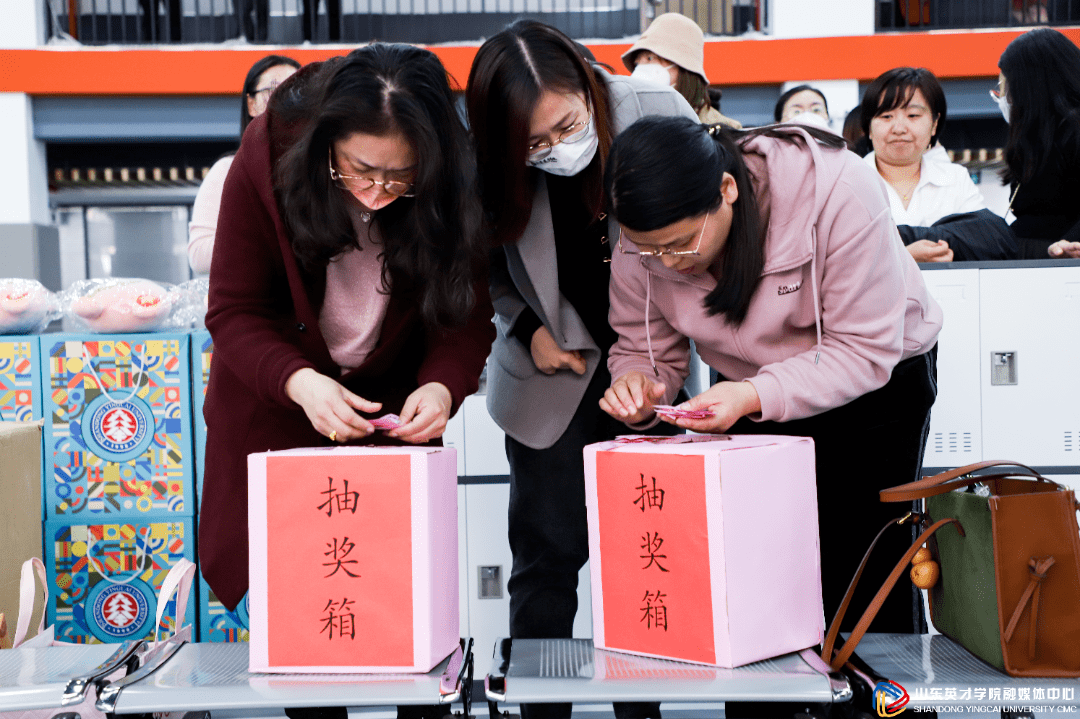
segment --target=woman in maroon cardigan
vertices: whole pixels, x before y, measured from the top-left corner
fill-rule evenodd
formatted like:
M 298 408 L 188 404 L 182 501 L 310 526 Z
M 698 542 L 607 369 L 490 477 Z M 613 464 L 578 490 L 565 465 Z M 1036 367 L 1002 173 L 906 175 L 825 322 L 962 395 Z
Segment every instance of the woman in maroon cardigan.
M 255 452 L 356 441 L 368 443 L 423 443 L 437 439 L 466 395 L 474 392 L 494 335 L 491 306 L 481 262 L 480 213 L 466 132 L 454 111 L 445 70 L 434 54 L 411 46 L 375 44 L 303 69 L 276 90 L 268 111 L 250 124 L 226 181 L 212 265 L 207 324 L 215 345 L 204 413 L 208 432 L 198 541 L 203 574 L 224 606 L 234 608 L 248 589 L 247 454 Z M 405 425 L 387 434 L 375 433 L 368 419 L 384 413 L 399 413 Z

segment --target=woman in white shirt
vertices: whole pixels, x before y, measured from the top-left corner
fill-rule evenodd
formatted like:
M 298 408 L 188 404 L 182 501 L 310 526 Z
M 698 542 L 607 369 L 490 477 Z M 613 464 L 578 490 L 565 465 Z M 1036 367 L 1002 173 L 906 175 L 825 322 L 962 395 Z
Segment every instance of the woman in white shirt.
M 965 168 L 949 161 L 945 151 L 935 144 L 945 123 L 947 109 L 944 93 L 936 77 L 927 69 L 903 67 L 890 70 L 876 78 L 867 89 L 861 104 L 862 127 L 874 148 L 864 160 L 877 170 L 886 183 L 893 218 L 897 225 L 928 226 L 949 215 L 976 211 L 985 208 L 983 197 Z M 921 240 L 906 247 L 918 262 L 951 261 L 954 254 L 946 242 Z
M 188 253 L 189 263 L 195 273 L 209 273 L 224 184 L 235 155 L 231 153 L 217 160 L 203 179 L 193 205 L 189 230 Z M 252 119 L 262 114 L 267 108 L 270 97 L 276 87 L 299 69 L 300 64 L 289 56 L 269 55 L 257 61 L 249 70 L 243 85 L 242 93 L 240 137 Z

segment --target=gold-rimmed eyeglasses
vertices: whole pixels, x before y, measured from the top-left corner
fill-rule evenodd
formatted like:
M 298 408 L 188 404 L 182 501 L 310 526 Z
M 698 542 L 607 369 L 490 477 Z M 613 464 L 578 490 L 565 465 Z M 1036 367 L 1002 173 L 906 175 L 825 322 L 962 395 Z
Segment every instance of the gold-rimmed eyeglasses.
M 578 142 L 586 138 L 592 118 L 590 114 L 585 120 L 571 125 L 561 131 L 554 142 L 541 142 L 531 145 L 526 149 L 529 160 L 538 160 L 547 157 L 555 145 L 565 143 L 570 144 Z
M 363 192 L 378 184 L 386 193 L 396 197 L 414 197 L 415 195 L 413 183 L 392 180 L 386 181 L 380 181 L 368 177 L 349 175 L 338 172 L 332 165 L 332 148 L 329 153 L 329 163 L 330 177 L 336 186 L 354 193 Z
M 650 257 L 677 256 L 682 256 L 699 255 L 699 249 L 709 217 L 711 213 L 707 213 L 701 229 L 698 234 L 697 242 L 692 250 L 649 249 L 645 250 L 641 249 L 631 241 L 623 242 L 624 234 L 620 228 L 620 237 L 618 243 L 620 251 L 624 254 L 629 254 Z M 631 248 L 627 250 L 627 244 Z

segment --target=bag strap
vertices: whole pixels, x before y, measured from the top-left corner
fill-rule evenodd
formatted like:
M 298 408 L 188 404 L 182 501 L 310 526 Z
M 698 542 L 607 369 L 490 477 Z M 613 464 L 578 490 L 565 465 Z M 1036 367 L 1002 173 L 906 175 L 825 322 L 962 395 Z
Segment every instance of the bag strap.
M 834 651 L 835 643 L 839 633 L 841 623 L 853 596 L 857 584 L 868 562 L 870 554 L 881 537 L 892 525 L 901 525 L 916 515 L 911 514 L 899 520 L 892 520 L 881 529 L 867 550 L 836 614 L 831 624 L 823 646 L 822 658 L 834 671 L 838 671 L 848 660 L 892 589 L 920 547 L 937 531 L 948 524 L 955 524 L 960 536 L 966 535 L 959 520 L 951 518 L 939 520 L 923 531 L 898 562 L 861 617 L 848 639 L 839 650 Z
M 976 483 L 1007 476 L 1014 476 L 1021 473 L 1009 472 L 993 475 L 968 476 L 974 472 L 994 467 L 1018 467 L 1028 471 L 1025 476 L 1044 482 L 1055 484 L 1028 466 L 1008 460 L 987 460 L 951 470 L 913 482 L 881 490 L 879 493 L 881 502 L 907 502 L 947 493 Z
M 1003 636 L 1004 642 L 1011 641 L 1014 631 L 1025 608 L 1030 600 L 1031 604 L 1031 620 L 1029 638 L 1028 658 L 1033 661 L 1035 657 L 1038 613 L 1040 597 L 1041 582 L 1045 578 L 1048 571 L 1054 564 L 1055 560 L 1053 556 L 1039 558 L 1031 557 L 1029 561 L 1029 582 L 1009 620 Z
M 13 639 L 13 648 L 18 648 L 26 639 L 34 607 L 34 602 L 36 591 L 34 575 L 40 579 L 44 597 L 44 602 L 40 621 L 35 636 L 45 631 L 45 619 L 47 611 L 49 592 L 45 568 L 43 563 L 38 557 L 33 557 L 22 563 L 20 582 L 20 598 L 16 632 Z
M 155 642 L 160 641 L 161 624 L 167 603 L 174 593 L 176 597 L 175 608 L 175 632 L 179 632 L 184 623 L 189 595 L 195 574 L 196 564 L 182 557 L 168 572 L 160 588 L 157 604 L 155 631 Z

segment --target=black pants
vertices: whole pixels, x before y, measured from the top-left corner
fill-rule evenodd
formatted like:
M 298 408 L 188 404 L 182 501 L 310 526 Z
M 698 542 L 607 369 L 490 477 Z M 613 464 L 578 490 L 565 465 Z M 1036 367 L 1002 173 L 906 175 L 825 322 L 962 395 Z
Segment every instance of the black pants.
M 248 41 L 256 43 L 263 43 L 267 41 L 268 35 L 269 9 L 269 0 L 236 0 L 235 5 L 241 32 Z
M 318 42 L 318 10 L 319 0 L 301 0 L 303 4 L 303 37 L 305 41 Z M 340 28 L 341 16 L 341 0 L 326 0 L 328 24 L 328 42 L 338 42 L 341 38 Z
M 904 516 L 911 507 L 907 504 L 880 503 L 878 492 L 882 489 L 917 480 L 920 476 L 932 405 L 937 393 L 936 346 L 927 353 L 899 362 L 886 385 L 847 404 L 813 417 L 781 423 L 740 420 L 728 431 L 732 433 L 775 434 L 812 437 L 815 442 L 818 505 L 822 569 L 822 586 L 826 625 L 830 623 L 869 544 L 888 520 Z M 874 552 L 842 624 L 842 630 L 850 632 L 898 560 L 912 543 L 911 530 L 897 527 L 886 533 Z M 870 626 L 870 632 L 923 633 L 922 603 L 909 578 L 904 573 Z
M 589 557 L 588 535 L 585 500 L 583 446 L 634 432 L 599 409 L 598 402 L 610 384 L 605 357 L 591 381 L 569 427 L 552 447 L 540 450 L 532 449 L 507 436 L 506 449 L 510 467 L 509 540 L 513 556 L 513 566 L 508 585 L 510 597 L 510 633 L 513 638 L 571 638 L 577 606 L 578 573 Z M 615 703 L 614 708 L 617 719 L 660 718 L 659 703 Z M 571 704 L 532 704 L 520 706 L 522 719 L 570 717 Z M 649 433 L 672 434 L 679 430 L 664 423 Z

